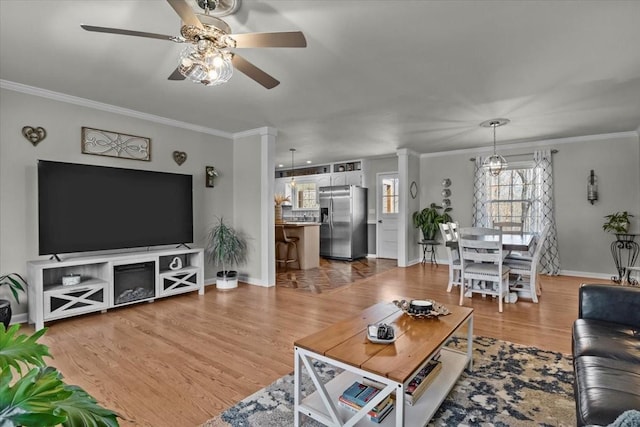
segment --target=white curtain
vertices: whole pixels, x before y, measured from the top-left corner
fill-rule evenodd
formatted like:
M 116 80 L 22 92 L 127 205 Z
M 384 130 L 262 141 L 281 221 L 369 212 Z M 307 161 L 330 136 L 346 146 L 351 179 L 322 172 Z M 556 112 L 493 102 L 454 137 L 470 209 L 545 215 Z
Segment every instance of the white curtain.
M 541 254 L 540 260 L 541 272 L 545 274 L 554 275 L 559 275 L 560 265 L 558 251 L 557 233 L 554 210 L 553 186 L 552 155 L 551 150 L 538 150 L 534 152 L 534 185 L 532 205 L 533 229 L 541 231 L 545 223 L 551 223 L 550 229 Z
M 484 159 L 479 156 L 475 158 L 474 173 L 474 186 L 472 212 L 472 226 L 477 227 L 490 227 L 486 206 L 487 197 L 486 188 L 486 170 L 483 166 Z

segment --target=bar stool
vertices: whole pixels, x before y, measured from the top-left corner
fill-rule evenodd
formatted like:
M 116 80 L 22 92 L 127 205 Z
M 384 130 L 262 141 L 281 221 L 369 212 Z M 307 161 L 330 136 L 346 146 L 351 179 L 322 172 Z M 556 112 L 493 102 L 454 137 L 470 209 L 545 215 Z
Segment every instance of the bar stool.
M 284 225 L 276 225 L 275 229 L 276 251 L 276 263 L 284 263 L 287 270 L 289 263 L 297 263 L 300 269 L 300 265 L 298 257 L 297 243 L 300 239 L 297 237 L 291 237 L 287 236 Z M 282 250 L 279 249 L 284 245 L 284 257 L 282 257 Z

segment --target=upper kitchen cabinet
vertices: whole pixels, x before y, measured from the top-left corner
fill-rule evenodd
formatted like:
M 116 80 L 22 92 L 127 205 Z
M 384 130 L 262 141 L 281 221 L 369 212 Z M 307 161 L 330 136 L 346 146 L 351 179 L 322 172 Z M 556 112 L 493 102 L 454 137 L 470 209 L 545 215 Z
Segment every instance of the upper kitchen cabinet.
M 365 176 L 366 162 L 362 160 L 352 161 L 332 164 L 332 185 L 348 185 L 365 186 Z
M 291 183 L 291 178 L 276 178 L 274 184 L 274 194 L 283 194 L 288 197 L 290 201 L 281 203 L 285 206 L 290 206 L 292 205 L 291 201 L 292 195 L 290 183 Z

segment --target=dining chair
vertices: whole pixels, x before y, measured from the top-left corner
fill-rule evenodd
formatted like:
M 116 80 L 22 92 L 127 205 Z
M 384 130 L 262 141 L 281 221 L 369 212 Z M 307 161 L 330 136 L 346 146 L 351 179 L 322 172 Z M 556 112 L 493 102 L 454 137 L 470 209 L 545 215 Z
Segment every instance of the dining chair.
M 499 312 L 503 312 L 503 301 L 509 298 L 509 278 L 510 268 L 503 263 L 504 257 L 502 246 L 502 233 L 499 229 L 485 228 L 460 228 L 459 233 L 459 246 L 462 276 L 462 286 L 460 286 L 460 299 L 459 304 L 463 305 L 465 294 L 480 293 L 484 295 L 490 295 L 498 298 Z M 493 282 L 490 288 L 486 285 Z
M 458 223 L 441 223 L 439 226 L 445 245 L 449 261 L 449 278 L 447 292 L 451 292 L 454 285 L 457 286 L 461 285 L 461 265 L 458 248 L 452 248 L 447 246 L 447 242 L 458 242 Z
M 547 222 L 536 242 L 535 248 L 532 256 L 507 257 L 503 263 L 510 268 L 510 275 L 514 278 L 509 287 L 511 291 L 517 291 L 520 296 L 531 298 L 534 303 L 538 303 L 538 298 L 541 294 L 541 287 L 537 269 L 543 247 L 548 236 L 551 224 Z

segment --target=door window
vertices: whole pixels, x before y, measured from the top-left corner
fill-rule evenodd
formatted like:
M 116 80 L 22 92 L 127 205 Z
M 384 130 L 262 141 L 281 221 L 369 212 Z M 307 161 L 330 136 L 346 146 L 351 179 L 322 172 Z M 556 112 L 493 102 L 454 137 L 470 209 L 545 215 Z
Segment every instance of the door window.
M 397 214 L 399 209 L 398 188 L 398 178 L 383 178 L 382 183 L 381 190 L 382 204 L 381 209 L 383 214 Z

